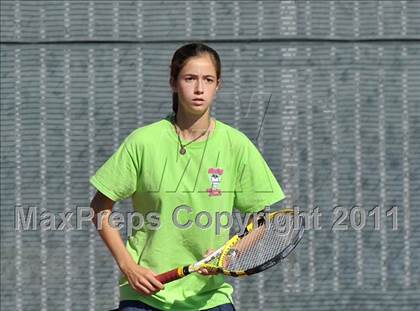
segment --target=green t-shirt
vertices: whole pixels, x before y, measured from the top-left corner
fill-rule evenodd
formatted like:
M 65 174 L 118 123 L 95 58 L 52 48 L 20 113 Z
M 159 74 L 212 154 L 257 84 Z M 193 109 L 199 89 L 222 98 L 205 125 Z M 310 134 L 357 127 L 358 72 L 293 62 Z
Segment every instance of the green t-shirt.
M 242 212 L 257 212 L 283 199 L 283 192 L 268 166 L 254 144 L 241 132 L 217 120 L 215 129 L 206 140 L 194 142 L 187 146 L 185 155 L 180 155 L 178 138 L 169 117 L 137 129 L 128 136 L 117 150 L 103 165 L 89 181 L 99 191 L 114 201 L 125 199 L 131 196 L 134 210 L 145 216 L 150 212 L 159 213 L 159 228 L 145 225 L 129 236 L 126 246 L 129 253 L 139 265 L 149 268 L 159 274 L 179 266 L 190 264 L 200 260 L 208 249 L 217 249 L 225 243 L 229 236 L 229 228 L 223 229 L 216 235 L 216 213 L 227 212 L 231 214 L 234 207 Z M 153 307 L 164 310 L 195 310 L 206 309 L 231 302 L 232 286 L 224 281 L 224 275 L 208 276 L 193 274 L 182 279 L 166 284 L 165 289 L 151 296 L 144 296 L 132 289 L 124 275 L 120 280 L 120 300 L 139 300 Z M 206 216 L 201 215 L 198 225 L 195 221 L 197 214 L 204 211 L 210 213 L 212 222 L 208 225 Z M 174 222 L 173 215 L 178 223 L 186 226 L 180 229 Z M 226 217 L 221 217 L 223 225 L 227 223 Z

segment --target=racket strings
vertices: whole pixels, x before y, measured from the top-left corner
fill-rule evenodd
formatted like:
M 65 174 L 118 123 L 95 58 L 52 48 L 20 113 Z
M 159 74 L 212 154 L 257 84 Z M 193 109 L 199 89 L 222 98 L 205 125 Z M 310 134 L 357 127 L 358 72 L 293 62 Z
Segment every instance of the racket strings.
M 225 269 L 231 271 L 245 271 L 262 265 L 270 261 L 278 255 L 288 246 L 292 243 L 292 239 L 296 234 L 296 230 L 293 230 L 293 216 L 287 215 L 282 215 L 278 218 L 273 218 L 269 223 L 257 228 L 241 239 L 229 252 L 223 264 Z

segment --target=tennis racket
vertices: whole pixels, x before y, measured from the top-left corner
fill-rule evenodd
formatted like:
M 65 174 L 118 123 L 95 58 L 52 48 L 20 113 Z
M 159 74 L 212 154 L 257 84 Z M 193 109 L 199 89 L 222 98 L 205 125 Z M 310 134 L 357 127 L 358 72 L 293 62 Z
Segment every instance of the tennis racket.
M 201 268 L 205 268 L 214 273 L 222 273 L 226 275 L 235 277 L 240 276 L 251 275 L 265 270 L 273 266 L 288 256 L 291 252 L 302 239 L 304 231 L 304 218 L 299 215 L 295 215 L 293 209 L 282 209 L 282 210 L 270 213 L 268 217 L 260 218 L 256 227 L 252 221 L 246 228 L 245 232 L 241 235 L 235 235 L 219 249 L 215 251 L 205 258 L 193 264 L 182 266 L 161 274 L 156 277 L 162 284 L 167 283 L 177 280 L 197 271 Z

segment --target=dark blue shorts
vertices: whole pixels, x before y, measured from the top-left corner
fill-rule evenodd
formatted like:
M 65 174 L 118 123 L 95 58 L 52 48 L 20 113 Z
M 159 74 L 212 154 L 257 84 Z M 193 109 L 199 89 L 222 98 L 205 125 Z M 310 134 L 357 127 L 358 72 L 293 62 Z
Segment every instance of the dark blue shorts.
M 122 311 L 160 311 L 157 309 L 147 305 L 142 302 L 134 300 L 126 300 L 124 301 L 120 301 L 119 310 Z M 205 310 L 212 311 L 235 311 L 233 304 L 229 303 L 228 304 L 224 304 L 213 308 L 207 309 Z

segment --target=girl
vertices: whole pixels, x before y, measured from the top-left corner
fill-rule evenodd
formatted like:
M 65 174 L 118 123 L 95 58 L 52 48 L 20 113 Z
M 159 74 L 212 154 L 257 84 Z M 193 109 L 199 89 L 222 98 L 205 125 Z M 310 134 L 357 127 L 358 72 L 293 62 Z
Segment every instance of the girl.
M 94 224 L 98 224 L 98 212 L 102 211 L 102 227 L 99 233 L 115 259 L 123 275 L 120 281 L 120 310 L 234 310 L 232 299 L 232 287 L 224 281 L 223 275 L 213 275 L 202 268 L 200 272 L 163 286 L 154 276 L 178 266 L 196 262 L 210 249 L 218 249 L 229 237 L 228 216 L 234 208 L 246 213 L 257 212 L 285 197 L 282 190 L 263 158 L 251 141 L 241 132 L 210 116 L 212 102 L 221 84 L 221 63 L 218 53 L 208 46 L 200 43 L 192 43 L 180 47 L 173 56 L 171 64 L 170 83 L 173 94 L 173 113 L 161 120 L 133 131 L 124 141 L 118 149 L 102 166 L 89 181 L 98 190 L 90 205 L 95 210 Z M 131 197 L 134 210 L 146 216 L 155 213 L 155 226 L 147 224 L 138 227 L 124 246 L 118 230 L 109 224 L 109 216 L 115 202 Z M 221 214 L 225 216 L 224 226 L 220 230 L 216 220 L 222 220 Z

